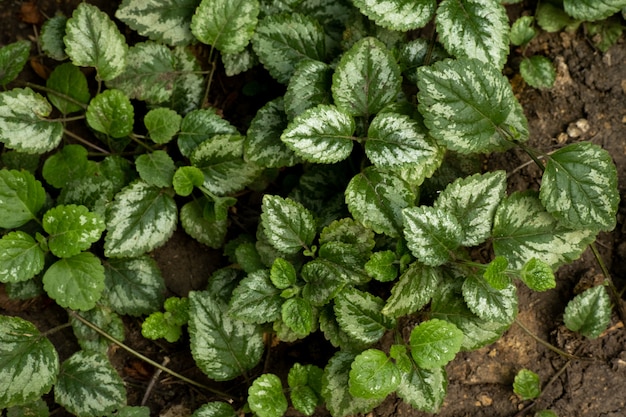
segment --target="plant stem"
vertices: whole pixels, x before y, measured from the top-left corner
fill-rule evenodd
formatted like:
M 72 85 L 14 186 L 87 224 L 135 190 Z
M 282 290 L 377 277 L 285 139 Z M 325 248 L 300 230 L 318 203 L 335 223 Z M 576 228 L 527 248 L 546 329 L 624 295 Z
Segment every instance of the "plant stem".
M 568 353 L 560 349 L 546 341 L 540 338 L 523 325 L 519 320 L 515 319 L 515 323 L 530 336 L 534 339 L 539 343 L 547 348 L 560 355 L 571 360 L 576 360 L 591 361 L 595 360 L 592 358 L 585 358 L 576 356 Z
M 41 334 L 42 337 L 46 337 L 63 329 L 71 326 L 71 323 L 65 323 L 50 329 L 42 333 Z
M 542 172 L 545 171 L 545 166 L 541 162 L 538 156 L 535 155 L 535 151 L 532 149 L 526 146 L 522 143 L 518 143 L 518 144 L 529 156 L 541 170 Z
M 595 241 L 589 245 L 602 271 L 605 278 L 605 282 L 607 283 L 611 297 L 616 308 L 621 321 L 626 323 L 626 314 L 621 298 L 620 293 L 614 284 L 610 272 L 604 262 L 602 257 L 599 252 L 596 246 Z
M 228 401 L 229 403 L 232 402 L 232 396 L 224 392 L 212 388 L 188 378 L 176 372 L 141 354 L 109 334 L 74 311 L 70 311 L 69 314 L 104 337 L 122 348 L 128 352 L 153 366 L 185 382 L 208 391 Z
M 216 63 L 216 59 L 214 57 L 214 49 L 212 46 L 209 55 L 209 61 L 211 68 L 209 71 L 206 88 L 204 94 L 201 104 L 201 108 L 205 108 L 205 102 L 208 106 L 208 99 L 209 93 L 211 86 L 213 77 L 217 67 Z
M 111 153 L 100 147 L 86 140 L 70 131 L 65 129 L 64 134 L 91 148 L 96 150 L 106 155 L 110 155 Z

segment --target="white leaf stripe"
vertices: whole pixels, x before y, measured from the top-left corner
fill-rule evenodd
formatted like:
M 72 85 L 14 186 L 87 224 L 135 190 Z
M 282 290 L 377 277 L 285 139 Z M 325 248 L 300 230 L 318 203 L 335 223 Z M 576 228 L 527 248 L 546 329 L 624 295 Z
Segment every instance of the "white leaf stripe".
M 381 26 L 392 30 L 405 31 L 420 28 L 427 24 L 434 14 L 436 6 L 436 0 L 353 0 L 353 2 L 361 11 L 364 14 Z

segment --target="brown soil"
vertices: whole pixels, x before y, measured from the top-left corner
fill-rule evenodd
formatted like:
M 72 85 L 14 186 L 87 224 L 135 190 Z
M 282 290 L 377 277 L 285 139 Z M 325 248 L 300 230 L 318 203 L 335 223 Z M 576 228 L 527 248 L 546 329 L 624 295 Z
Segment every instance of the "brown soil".
M 578 261 L 558 271 L 557 288 L 543 293 L 532 292 L 523 287 L 519 288 L 520 322 L 537 336 L 584 360 L 568 360 L 541 345 L 515 323 L 498 342 L 473 352 L 462 352 L 447 368 L 449 379 L 448 394 L 439 417 L 530 416 L 537 410 L 551 409 L 561 416 L 590 416 L 617 417 L 626 415 L 626 334 L 624 326 L 615 313 L 608 329 L 597 340 L 588 340 L 569 331 L 563 326 L 562 317 L 566 303 L 579 291 L 600 278 L 601 270 L 592 253 L 588 250 Z M 596 50 L 582 31 L 574 33 L 543 34 L 531 43 L 525 55 L 540 54 L 552 59 L 559 71 L 555 87 L 545 91 L 535 90 L 516 77 L 511 80 L 518 98 L 524 108 L 531 130 L 530 145 L 547 152 L 569 143 L 585 140 L 601 145 L 610 152 L 618 168 L 620 194 L 626 195 L 626 44 L 622 39 L 606 53 Z M 221 262 L 220 255 L 194 242 L 183 233 L 177 233 L 168 244 L 153 254 L 162 269 L 171 295 L 185 295 L 189 290 L 202 288 L 210 274 Z M 0 15 L 0 46 L 19 39 L 33 38 L 42 20 L 28 6 L 48 17 L 62 10 L 67 16 L 78 2 L 65 0 L 25 2 L 5 0 Z M 146 401 L 154 416 L 187 416 L 200 405 L 215 398 L 163 374 Z M 140 320 L 127 318 L 127 343 L 158 362 L 168 356 L 170 368 L 202 382 L 209 383 L 194 366 L 184 340 L 176 344 L 148 342 L 140 336 Z M 618 288 L 626 287 L 626 240 L 624 234 L 626 207 L 621 203 L 616 231 L 601 234 L 597 244 Z M 0 310 L 2 314 L 17 315 L 33 321 L 42 332 L 68 320 L 66 314 L 44 298 L 25 303 L 9 301 L 0 290 Z M 505 169 L 509 174 L 510 191 L 538 187 L 539 173 L 522 152 L 511 151 L 491 156 L 487 162 L 490 168 Z M 154 372 L 153 368 L 129 356 L 120 349 L 112 349 L 111 358 L 127 384 L 130 405 L 139 405 Z M 268 358 L 267 368 L 279 373 L 296 361 L 322 361 L 329 354 L 322 343 L 313 342 L 277 347 Z M 538 372 L 545 387 L 543 394 L 534 404 L 520 400 L 511 390 L 515 373 L 524 368 Z M 367 416 L 425 416 L 391 395 L 386 401 Z M 66 329 L 50 336 L 63 360 L 78 349 L 70 330 Z M 509 63 L 512 75 L 521 58 L 521 51 L 513 49 Z M 228 107 L 239 91 L 224 93 L 223 107 Z M 236 396 L 244 386 L 242 381 L 236 381 L 228 387 Z M 108 11 L 115 10 L 115 2 L 96 1 Z M 244 81 L 238 79 L 225 86 L 240 88 Z M 534 9 L 517 6 L 516 13 Z M 26 78 L 37 78 L 33 71 L 28 71 Z M 241 116 L 242 124 L 253 113 Z M 62 410 L 55 410 L 55 416 L 65 415 Z M 328 415 L 322 409 L 319 416 Z

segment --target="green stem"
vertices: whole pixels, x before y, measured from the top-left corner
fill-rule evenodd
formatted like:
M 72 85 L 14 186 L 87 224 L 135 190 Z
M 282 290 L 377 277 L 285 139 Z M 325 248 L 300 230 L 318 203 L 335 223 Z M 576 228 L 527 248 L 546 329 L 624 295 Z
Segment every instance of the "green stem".
M 232 396 L 224 392 L 212 388 L 197 382 L 186 377 L 160 364 L 141 354 L 109 334 L 78 314 L 74 311 L 70 311 L 69 314 L 110 341 L 114 343 L 128 352 L 155 367 L 185 382 L 208 391 L 228 401 L 229 403 L 232 402 Z
M 63 329 L 71 326 L 71 323 L 64 323 L 64 324 L 57 326 L 46 331 L 42 333 L 41 334 L 42 337 L 46 337 Z
M 614 284 L 610 272 L 606 266 L 601 255 L 600 254 L 594 241 L 589 245 L 603 273 L 606 282 L 608 286 L 611 297 L 616 308 L 621 321 L 626 323 L 626 313 L 623 306 L 620 293 Z
M 100 147 L 88 141 L 68 130 L 64 130 L 64 134 L 91 148 L 96 150 L 106 155 L 110 155 L 111 153 Z
M 36 84 L 29 82 L 25 82 L 24 85 L 28 87 L 54 95 L 62 99 L 78 106 L 85 110 L 87 109 L 88 105 L 84 103 L 79 101 L 72 97 L 41 85 Z
M 154 151 L 153 150 L 150 146 L 143 142 L 138 136 L 133 133 L 132 132 L 129 136 L 129 138 L 139 145 L 144 148 L 150 152 Z
M 209 60 L 211 67 L 209 71 L 206 88 L 204 94 L 201 104 L 204 109 L 205 103 L 208 105 L 209 92 L 212 84 L 212 80 L 217 67 L 216 62 L 214 58 L 214 49 L 212 46 L 209 55 Z
M 540 338 L 523 325 L 519 320 L 515 319 L 515 323 L 530 336 L 543 346 L 564 357 L 573 360 L 577 360 L 590 361 L 595 360 L 592 358 L 585 358 L 576 356 L 568 353 L 560 349 L 546 341 Z
M 542 172 L 545 171 L 545 167 L 543 163 L 541 163 L 540 158 L 535 155 L 535 151 L 532 149 L 526 146 L 522 143 L 519 143 L 519 145 L 529 156 L 541 170 Z

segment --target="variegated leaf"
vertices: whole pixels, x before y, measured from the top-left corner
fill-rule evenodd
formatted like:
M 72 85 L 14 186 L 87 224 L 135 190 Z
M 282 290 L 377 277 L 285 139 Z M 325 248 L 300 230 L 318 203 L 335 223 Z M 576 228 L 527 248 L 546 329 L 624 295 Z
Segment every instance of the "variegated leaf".
M 109 16 L 95 6 L 87 3 L 80 3 L 66 24 L 66 35 L 64 39 L 67 54 L 76 66 L 96 67 L 98 78 L 105 81 L 110 80 L 121 74 L 126 65 L 128 47 L 124 37 Z
M 227 121 L 218 115 L 214 111 L 207 109 L 198 109 L 188 113 L 183 119 L 178 137 L 178 146 L 182 154 L 186 157 L 190 157 L 194 149 L 201 143 L 216 135 L 238 135 L 237 129 Z
M 178 72 L 178 77 L 175 79 L 173 91 L 169 101 L 169 107 L 182 115 L 184 115 L 200 107 L 205 88 L 205 82 L 201 70 L 200 64 L 189 48 L 183 47 L 177 47 L 172 51 L 175 59 L 174 69 Z
M 0 48 L 0 84 L 3 88 L 17 77 L 25 65 L 29 57 L 31 42 L 24 39 L 4 46 Z
M 24 404 L 37 399 L 49 392 L 55 382 L 59 369 L 59 359 L 56 349 L 46 337 L 42 336 L 38 329 L 32 323 L 20 318 L 0 315 L 0 405 L 2 409 L 16 405 Z
M 204 198 L 199 198 L 187 203 L 180 209 L 180 216 L 181 224 L 186 233 L 197 241 L 210 247 L 217 249 L 221 247 L 224 243 L 228 227 L 228 219 L 218 219 L 215 214 L 214 203 Z
M 414 262 L 400 277 L 398 281 L 391 290 L 391 295 L 388 299 L 382 311 L 385 315 L 396 318 L 413 313 L 420 309 L 427 304 L 435 293 L 442 280 L 442 276 L 440 268 L 432 267 L 424 265 L 418 262 Z
M 566 307 L 563 319 L 567 328 L 573 331 L 578 332 L 591 339 L 599 337 L 603 331 L 607 328 L 611 320 L 611 300 L 604 285 L 599 285 L 586 290 L 569 301 Z
M 340 328 L 347 334 L 361 342 L 368 344 L 372 344 L 378 341 L 388 329 L 395 327 L 395 320 L 380 313 L 385 303 L 382 299 L 371 294 L 354 288 L 343 290 L 335 299 L 334 309 Z
M 39 211 L 46 202 L 46 193 L 41 183 L 29 171 L 22 171 L 2 169 L 0 172 L 0 211 L 2 214 L 0 217 L 0 228 L 12 229 L 19 227 L 36 218 Z
M 201 0 L 124 0 L 115 13 L 115 17 L 123 22 L 141 35 L 156 41 L 171 45 L 187 45 L 194 39 L 190 29 L 191 19 Z
M 42 25 L 39 40 L 41 44 L 41 49 L 50 57 L 59 61 L 65 60 L 67 57 L 65 50 L 65 45 L 63 39 L 66 29 L 67 17 L 63 15 L 57 15 L 45 21 Z
M 462 288 L 463 297 L 467 305 L 472 312 L 485 321 L 498 322 L 510 325 L 516 317 L 518 309 L 518 302 L 516 288 L 513 283 L 509 283 L 507 287 L 501 290 L 495 289 L 484 279 L 479 275 L 471 275 L 465 279 Z
M 524 141 L 528 136 L 527 122 L 522 109 L 514 96 L 509 82 L 496 68 L 475 59 L 441 60 L 430 67 L 422 67 L 418 69 L 419 104 L 418 108 L 431 135 L 448 148 L 461 153 L 486 152 L 505 149 L 511 146 L 511 140 Z
M 232 406 L 224 402 L 213 401 L 215 402 L 206 403 L 195 410 L 191 417 L 237 417 L 235 411 Z
M 423 369 L 419 367 L 412 366 L 409 372 L 402 372 L 401 377 L 401 381 L 396 390 L 396 395 L 417 410 L 436 415 L 443 403 L 447 393 L 448 377 L 444 367 L 440 367 L 432 369 Z
M 122 91 L 114 89 L 108 89 L 94 97 L 89 104 L 85 117 L 88 125 L 95 130 L 115 138 L 122 138 L 132 133 L 134 122 L 134 108 L 129 99 Z
M 281 317 L 281 306 L 284 300 L 281 296 L 281 290 L 274 286 L 270 278 L 270 272 L 266 269 L 262 269 L 253 272 L 243 279 L 234 290 L 229 305 L 229 314 L 232 318 L 253 324 L 259 324 L 274 321 Z
M 160 189 L 141 181 L 137 181 L 128 186 L 115 196 L 115 200 L 111 205 L 107 220 L 107 234 L 105 238 L 105 253 L 107 257 L 134 257 L 154 249 L 167 241 L 175 229 L 177 221 L 177 207 L 172 197 Z
M 305 60 L 297 66 L 294 73 L 289 82 L 284 98 L 284 103 L 285 111 L 291 120 L 308 109 L 315 107 L 320 104 L 332 104 L 332 96 L 330 91 L 332 82 L 332 68 L 324 63 L 312 60 Z
M 0 282 L 5 283 L 12 283 L 25 281 L 32 278 L 44 268 L 45 255 L 38 242 L 25 232 L 19 231 L 13 231 L 3 236 L 0 240 Z
M 261 219 L 262 221 L 261 225 L 266 236 L 271 244 L 278 250 L 287 254 L 294 254 L 309 248 L 316 234 L 316 225 L 312 214 L 304 206 L 292 200 L 266 194 L 263 198 Z
M 399 31 L 406 31 L 423 27 L 429 22 L 435 13 L 436 5 L 436 0 L 388 0 L 384 1 L 376 0 L 353 0 L 355 6 L 365 15 L 379 25 L 386 28 Z
M 546 263 L 556 270 L 559 266 L 578 258 L 589 244 L 594 240 L 597 232 L 590 230 L 574 230 L 567 228 L 558 222 L 543 206 L 535 193 L 514 193 L 503 201 L 496 211 L 492 233 L 494 251 L 497 256 L 504 256 L 512 269 L 521 269 L 525 263 L 531 259 L 536 258 Z
M 584 21 L 595 21 L 604 19 L 618 12 L 622 9 L 626 7 L 626 0 L 563 0 L 563 7 L 566 13 L 576 19 Z
M 269 373 L 265 373 L 254 380 L 252 384 L 248 389 L 248 405 L 257 417 L 274 417 L 283 416 L 287 410 L 288 404 L 282 385 L 281 379 L 277 375 Z
M 498 69 L 502 69 L 506 61 L 509 51 L 509 23 L 505 8 L 499 0 L 443 0 L 439 6 L 436 19 L 437 31 L 443 44 L 447 51 L 458 58 L 463 57 L 474 58 L 486 64 L 492 65 Z
M 49 235 L 47 243 L 50 250 L 56 257 L 71 257 L 89 248 L 91 244 L 99 240 L 101 235 L 105 228 L 105 224 L 103 219 L 98 214 L 90 212 L 85 206 L 77 205 L 59 205 L 49 210 L 44 214 L 42 224 L 44 229 Z
M 15 88 L 9 91 L 0 92 L 0 141 L 8 147 L 24 153 L 41 154 L 52 150 L 57 147 L 61 140 L 63 133 L 63 126 L 61 122 L 45 120 L 45 117 L 49 116 L 52 111 L 52 106 L 44 97 L 28 88 L 22 89 Z
M 114 338 L 123 342 L 125 338 L 125 325 L 120 316 L 113 312 L 108 306 L 97 305 L 93 309 L 86 311 L 80 313 L 82 317 L 98 327 Z M 96 352 L 101 353 L 106 355 L 112 344 L 110 340 L 79 320 L 76 316 L 70 315 L 69 321 L 72 326 L 73 332 L 81 348 L 85 351 Z

